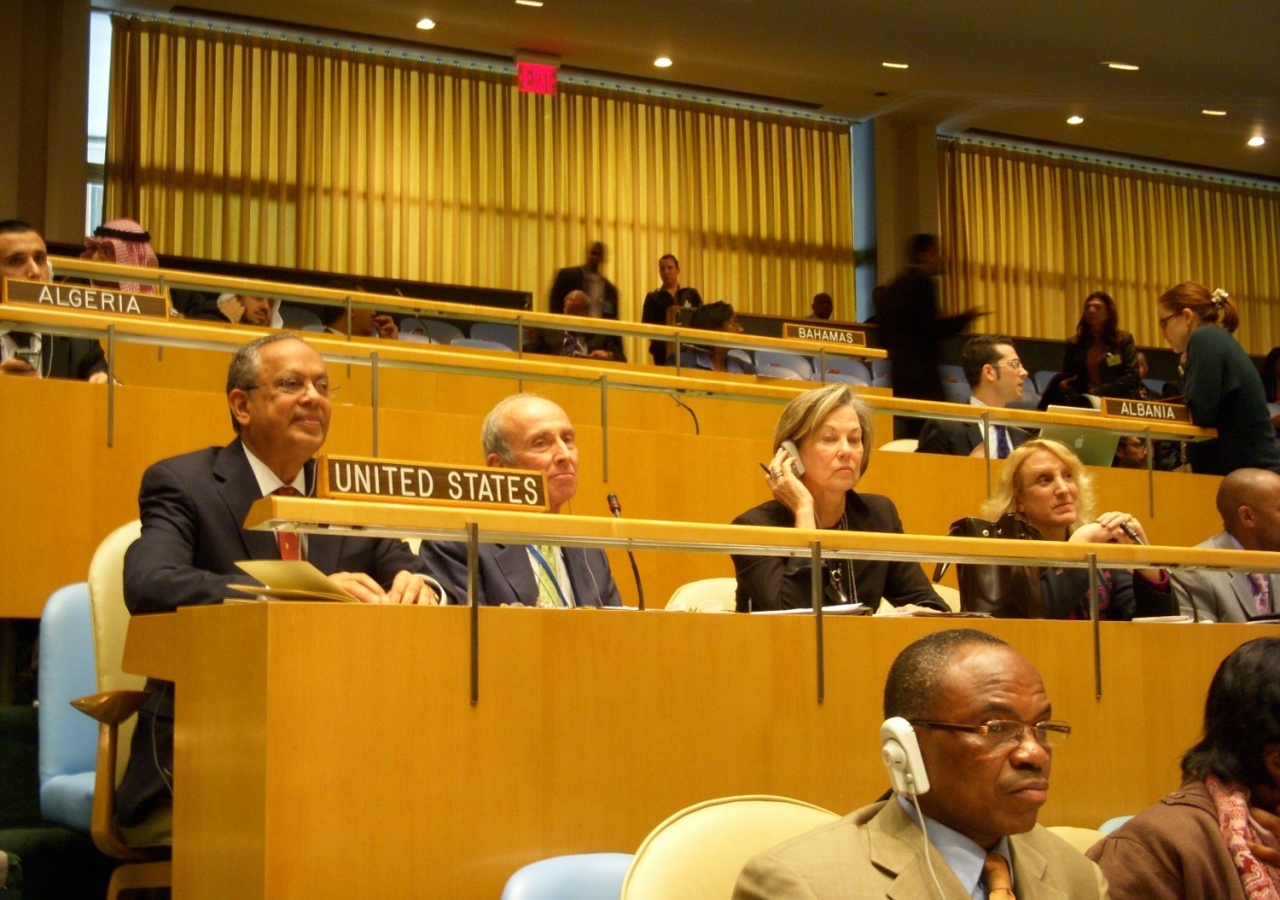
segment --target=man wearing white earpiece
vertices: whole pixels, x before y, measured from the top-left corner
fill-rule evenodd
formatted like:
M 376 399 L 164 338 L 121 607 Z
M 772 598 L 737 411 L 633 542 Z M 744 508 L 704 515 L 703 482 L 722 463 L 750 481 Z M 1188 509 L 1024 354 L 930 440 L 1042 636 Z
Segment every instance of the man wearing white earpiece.
M 908 646 L 891 665 L 885 688 L 881 751 L 895 795 L 755 856 L 740 873 L 734 900 L 861 900 L 876 897 L 913 900 L 1026 900 L 1107 898 L 1107 886 L 1101 871 L 1068 844 L 1036 823 L 1038 811 L 1046 800 L 1053 750 L 1067 739 L 1071 726 L 1054 719 L 1043 681 L 1034 667 L 1003 640 L 971 628 L 932 633 Z

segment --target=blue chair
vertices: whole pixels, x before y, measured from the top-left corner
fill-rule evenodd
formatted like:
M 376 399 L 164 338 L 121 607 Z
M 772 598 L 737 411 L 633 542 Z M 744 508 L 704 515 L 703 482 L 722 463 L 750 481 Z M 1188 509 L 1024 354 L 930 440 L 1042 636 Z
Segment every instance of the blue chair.
M 962 366 L 956 365 L 945 364 L 937 366 L 938 372 L 944 383 L 954 383 L 967 384 L 967 380 Z
M 311 325 L 323 325 L 318 315 L 306 308 L 280 303 L 278 308 L 284 327 L 288 329 L 302 330 Z
M 504 323 L 479 322 L 473 325 L 470 330 L 470 338 L 500 343 L 512 350 L 518 349 L 517 344 L 518 331 L 516 326 Z
M 882 378 L 887 379 L 891 379 L 891 362 L 887 359 L 873 359 L 871 365 L 873 380 Z
M 1133 818 L 1133 815 L 1123 815 L 1110 818 L 1100 825 L 1098 829 L 1103 835 L 1107 835 L 1119 828 Z
M 463 333 L 457 326 L 441 320 L 428 318 L 420 321 L 426 331 L 436 343 L 445 344 L 453 343 L 456 339 L 465 337 Z
M 776 371 L 780 369 L 794 373 L 794 377 L 804 380 L 810 380 L 813 375 L 813 366 L 807 358 L 798 354 L 767 350 L 757 350 L 755 356 L 756 374 L 777 377 L 793 377 Z
M 505 352 L 513 352 L 513 348 L 501 343 L 494 341 L 461 337 L 453 339 L 450 343 L 453 346 L 476 349 L 481 349 Z
M 506 883 L 501 900 L 618 900 L 624 878 L 633 859 L 633 853 L 594 853 L 552 857 L 529 864 L 516 871 Z
M 431 344 L 435 343 L 428 334 L 419 334 L 401 330 L 399 334 L 399 340 L 404 341 Z
M 871 386 L 878 388 L 892 388 L 892 382 L 890 378 L 882 376 L 878 376 L 873 379 Z
M 411 334 L 417 332 L 425 333 L 426 329 L 424 324 L 419 318 L 411 316 L 401 317 L 399 324 L 399 330 L 402 336 L 407 333 Z
M 1142 381 L 1147 388 L 1149 395 L 1154 399 L 1160 398 L 1163 394 L 1166 382 L 1162 379 L 1147 378 Z
M 328 328 L 322 324 L 308 324 L 303 326 L 301 330 L 308 332 L 317 332 L 324 333 L 328 331 Z
M 1033 378 L 1034 384 L 1037 392 L 1043 394 L 1053 377 L 1058 374 L 1056 371 L 1042 370 L 1036 372 Z
M 952 403 L 968 404 L 971 397 L 971 389 L 967 382 L 944 382 L 942 386 L 945 400 Z
M 47 601 L 41 619 L 41 642 L 38 667 L 39 776 L 41 813 L 46 820 L 86 834 L 90 833 L 98 749 L 98 724 L 72 706 L 71 701 L 97 692 L 94 641 L 88 583 L 81 582 L 56 590 Z
M 833 380 L 830 376 L 837 374 L 848 376 L 854 380 L 848 383 L 870 385 L 874 379 L 870 369 L 862 361 L 854 359 L 841 357 L 827 357 L 825 362 L 827 380 Z M 817 376 L 817 361 L 815 357 L 815 379 Z
M 730 348 L 727 355 L 728 359 L 727 365 L 731 371 L 738 372 L 742 374 L 756 374 L 756 364 L 751 353 L 747 350 L 740 348 Z M 734 361 L 737 361 L 737 367 L 734 366 Z

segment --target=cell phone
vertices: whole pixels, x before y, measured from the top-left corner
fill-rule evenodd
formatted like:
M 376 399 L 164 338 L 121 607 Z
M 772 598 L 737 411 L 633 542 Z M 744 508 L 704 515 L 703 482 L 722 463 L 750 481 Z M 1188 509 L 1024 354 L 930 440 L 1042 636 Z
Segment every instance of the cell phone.
M 805 468 L 800 458 L 798 450 L 794 442 L 787 440 L 782 442 L 780 446 L 789 453 L 793 460 L 793 465 L 794 471 L 797 477 L 802 477 L 805 473 Z

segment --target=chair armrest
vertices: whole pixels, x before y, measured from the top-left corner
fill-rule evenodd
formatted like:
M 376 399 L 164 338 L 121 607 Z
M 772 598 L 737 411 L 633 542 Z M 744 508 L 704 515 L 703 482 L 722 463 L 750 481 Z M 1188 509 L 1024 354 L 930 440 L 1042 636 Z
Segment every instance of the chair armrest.
M 105 725 L 117 726 L 139 710 L 148 696 L 145 691 L 117 690 L 79 698 L 71 701 L 73 707 Z

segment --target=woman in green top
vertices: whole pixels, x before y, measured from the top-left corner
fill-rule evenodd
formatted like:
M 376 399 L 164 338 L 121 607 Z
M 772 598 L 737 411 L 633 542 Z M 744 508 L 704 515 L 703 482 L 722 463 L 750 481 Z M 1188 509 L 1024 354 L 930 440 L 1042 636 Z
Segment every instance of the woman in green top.
M 1186 353 L 1183 396 L 1196 426 L 1218 429 L 1218 439 L 1188 444 L 1188 455 L 1193 472 L 1224 475 L 1239 468 L 1260 468 L 1280 472 L 1280 452 L 1268 410 L 1262 380 L 1251 359 L 1231 334 L 1239 323 L 1238 311 L 1222 288 L 1211 293 L 1200 284 L 1187 281 L 1166 291 L 1159 300 L 1159 322 L 1162 335 L 1176 354 Z

